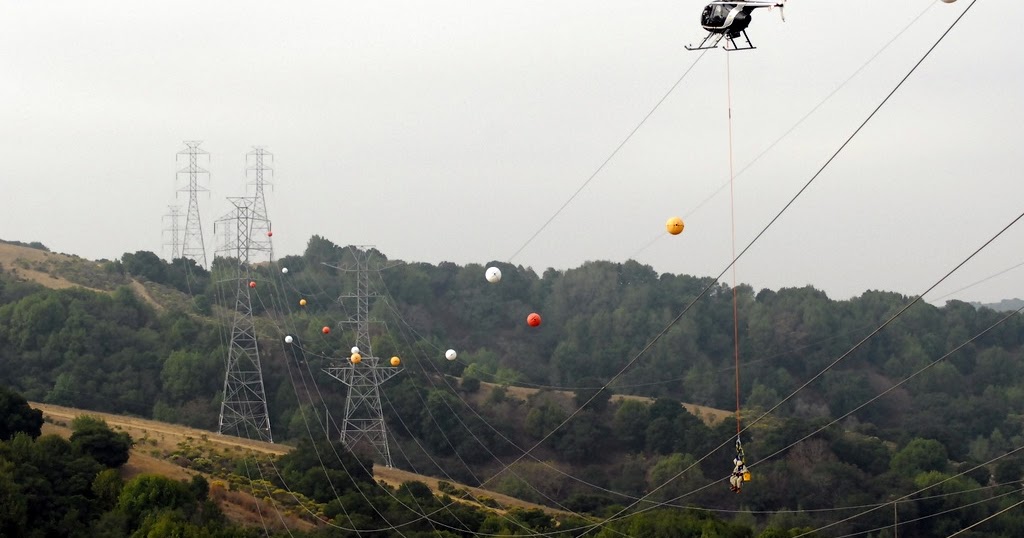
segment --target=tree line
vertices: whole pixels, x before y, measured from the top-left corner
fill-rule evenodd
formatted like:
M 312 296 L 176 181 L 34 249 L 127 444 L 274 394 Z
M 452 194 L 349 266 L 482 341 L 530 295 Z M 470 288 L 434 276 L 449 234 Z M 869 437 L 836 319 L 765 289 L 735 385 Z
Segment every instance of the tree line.
M 364 252 L 313 236 L 303 254 L 249 269 L 261 297 L 256 304 L 268 401 L 277 440 L 307 436 L 303 417 L 327 407 L 341 413 L 345 387 L 318 372 L 333 356 L 343 360 L 353 339 L 351 331 L 337 323 L 351 312 L 338 298 L 356 289 L 354 268 L 356 255 L 369 255 L 371 267 L 389 267 L 371 274 L 371 287 L 382 297 L 371 302 L 371 315 L 388 323 L 372 326 L 373 350 L 381 356 L 401 355 L 405 372 L 385 386 L 384 409 L 391 432 L 407 457 L 398 464 L 472 483 L 487 480 L 505 492 L 594 514 L 607 514 L 684 469 L 692 469 L 658 493 L 668 500 L 728 474 L 732 445 L 715 449 L 736 432 L 734 422 L 709 423 L 683 410 L 680 401 L 727 409 L 735 406 L 732 289 L 708 278 L 660 273 L 638 262 L 589 262 L 575 269 L 542 271 L 496 262 L 504 276 L 498 285 L 484 280 L 485 265 L 398 263 L 377 251 Z M 751 461 L 787 450 L 755 468 L 755 482 L 738 499 L 721 486 L 687 498 L 695 502 L 773 510 L 862 504 L 913 490 L 977 466 L 973 471 L 943 484 L 951 506 L 967 503 L 954 492 L 1011 484 L 1021 478 L 1019 458 L 982 465 L 1024 443 L 1021 345 L 1024 335 L 1022 318 L 952 300 L 941 307 L 920 302 L 752 429 L 744 440 Z M 106 294 L 77 289 L 45 290 L 0 276 L 0 379 L 35 400 L 136 415 L 215 428 L 223 373 L 231 280 L 232 260 L 219 259 L 208 272 L 188 260 L 163 261 L 151 253 L 137 251 L 107 265 L 108 269 L 181 294 L 184 307 L 155 311 L 125 287 Z M 913 299 L 893 292 L 869 291 L 848 300 L 834 300 L 812 286 L 758 291 L 742 284 L 737 288 L 741 360 L 740 399 L 748 419 L 776 405 Z M 527 458 L 511 472 L 497 474 L 507 462 L 538 442 L 537 456 L 599 488 L 585 486 Z M 294 385 L 288 369 L 305 362 L 326 402 L 310 398 L 309 385 Z M 787 446 L 912 375 L 913 379 L 794 447 Z M 809 514 L 763 517 L 757 522 L 790 528 L 823 520 Z M 574 398 L 546 389 L 524 401 L 501 386 L 568 388 Z M 926 534 L 947 517 L 906 524 L 907 532 Z M 604 391 L 594 394 L 643 349 L 642 356 Z M 651 401 L 610 401 L 612 392 L 649 397 Z M 524 320 L 531 311 L 543 315 L 542 327 L 529 328 Z M 302 344 L 303 355 L 281 342 L 285 331 Z M 930 364 L 993 325 L 993 329 L 936 364 Z M 547 435 L 585 401 L 592 402 L 552 435 Z M 671 321 L 707 287 L 708 291 L 676 324 Z M 929 513 L 924 504 L 907 503 L 908 515 Z M 459 349 L 459 361 L 443 360 L 446 348 Z M 994 499 L 977 509 L 989 514 L 1000 505 Z M 652 336 L 666 332 L 648 348 Z

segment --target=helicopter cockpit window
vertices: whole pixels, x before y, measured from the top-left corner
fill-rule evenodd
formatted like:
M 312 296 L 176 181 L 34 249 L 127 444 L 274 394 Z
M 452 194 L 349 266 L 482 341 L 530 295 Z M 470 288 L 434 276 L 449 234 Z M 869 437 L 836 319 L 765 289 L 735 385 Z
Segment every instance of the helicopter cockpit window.
M 702 25 L 706 27 L 722 27 L 725 23 L 730 11 L 733 6 L 722 4 L 708 4 L 702 13 Z

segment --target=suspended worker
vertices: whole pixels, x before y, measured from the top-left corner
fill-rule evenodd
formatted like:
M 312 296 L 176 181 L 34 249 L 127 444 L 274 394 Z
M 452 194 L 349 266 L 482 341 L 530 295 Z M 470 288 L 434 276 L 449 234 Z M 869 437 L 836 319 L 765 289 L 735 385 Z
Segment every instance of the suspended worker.
M 736 444 L 736 454 L 733 461 L 734 467 L 733 471 L 729 479 L 731 491 L 737 493 L 741 491 L 742 482 L 750 480 L 750 474 L 745 465 L 745 454 L 739 437 L 737 437 Z
M 741 491 L 742 482 L 744 481 L 744 475 L 747 471 L 743 459 L 738 455 L 733 459 L 734 469 L 729 479 L 731 491 L 737 493 Z

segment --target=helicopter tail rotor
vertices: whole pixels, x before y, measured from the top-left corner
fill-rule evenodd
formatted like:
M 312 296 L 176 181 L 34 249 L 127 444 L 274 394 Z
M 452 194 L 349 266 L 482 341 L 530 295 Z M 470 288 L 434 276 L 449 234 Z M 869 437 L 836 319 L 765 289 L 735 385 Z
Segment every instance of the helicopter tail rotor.
M 776 3 L 769 6 L 769 10 L 774 7 L 778 7 L 780 16 L 783 22 L 785 22 L 785 17 L 784 10 L 785 0 L 781 0 Z

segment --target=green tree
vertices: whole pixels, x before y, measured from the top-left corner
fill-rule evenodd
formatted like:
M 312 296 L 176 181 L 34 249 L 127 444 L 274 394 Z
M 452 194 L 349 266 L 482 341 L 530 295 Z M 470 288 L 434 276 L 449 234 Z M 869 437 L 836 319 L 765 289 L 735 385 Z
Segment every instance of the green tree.
M 515 519 L 525 524 L 528 529 L 539 532 L 548 532 L 555 529 L 555 521 L 549 514 L 540 509 L 534 508 L 529 509 L 515 508 L 509 511 L 509 515 Z
M 475 393 L 479 391 L 481 384 L 480 379 L 474 376 L 464 375 L 461 381 L 460 385 L 460 389 L 468 393 Z
M 947 536 L 980 520 L 987 515 L 987 509 L 980 503 L 982 496 L 977 483 L 964 477 L 955 477 L 936 471 L 920 473 L 914 480 L 914 488 L 922 490 L 927 489 L 928 493 L 926 498 L 920 499 L 916 506 L 921 514 L 943 514 L 943 517 L 933 518 L 922 518 L 918 521 L 910 524 L 906 530 L 907 535 L 928 536 Z M 905 534 L 902 530 L 900 536 Z
M 193 299 L 193 307 L 196 313 L 207 316 L 212 315 L 213 311 L 212 307 L 212 303 L 208 296 L 204 295 L 196 295 Z
M 854 465 L 867 473 L 874 475 L 883 473 L 889 466 L 892 456 L 889 450 L 881 439 L 854 435 L 840 435 L 829 444 L 833 451 L 840 460 Z
M 172 352 L 164 363 L 160 376 L 163 386 L 165 398 L 172 402 L 180 403 L 200 396 L 206 397 L 215 392 L 218 377 L 223 378 L 223 367 L 217 363 L 212 355 L 203 355 L 197 352 L 179 351 Z
M 895 472 L 901 475 L 911 477 L 923 472 L 932 471 L 944 472 L 950 467 L 946 448 L 938 441 L 927 439 L 916 438 L 911 441 L 901 450 L 894 454 L 890 463 L 890 468 Z
M 83 414 L 72 421 L 73 432 L 69 440 L 75 449 L 90 456 L 100 463 L 109 468 L 119 467 L 128 461 L 130 450 L 133 444 L 131 437 L 125 432 L 113 432 L 103 420 Z
M 554 431 L 565 419 L 567 415 L 558 405 L 549 401 L 544 401 L 539 405 L 532 408 L 527 414 L 525 421 L 525 430 L 529 435 L 535 439 L 540 439 Z
M 420 415 L 420 430 L 423 434 L 425 440 L 432 449 L 441 452 L 452 450 L 461 443 L 468 434 L 456 412 L 460 405 L 455 395 L 440 389 L 431 389 L 427 395 L 426 404 L 422 409 Z M 500 392 L 496 388 L 492 393 L 492 397 Z
M 318 235 L 313 235 L 307 243 L 307 247 L 303 255 L 304 259 L 310 267 L 319 267 L 325 263 L 335 264 L 343 258 L 343 249 L 332 242 Z
M 193 497 L 198 501 L 204 501 L 208 499 L 209 491 L 209 483 L 204 476 L 198 474 L 194 475 L 189 483 L 189 490 Z
M 640 401 L 634 400 L 622 400 L 615 411 L 613 419 L 613 429 L 620 443 L 628 450 L 632 452 L 638 452 L 643 450 L 646 439 L 646 432 L 649 419 L 648 405 Z
M 875 393 L 868 380 L 868 376 L 864 372 L 847 370 L 843 371 L 829 370 L 822 378 L 823 389 L 828 396 L 828 402 L 831 414 L 835 416 L 844 415 L 872 397 Z
M 650 421 L 647 426 L 645 434 L 645 449 L 649 452 L 660 454 L 668 454 L 672 452 L 676 442 L 676 438 L 673 420 L 665 417 L 658 417 Z
M 664 500 L 670 500 L 694 490 L 703 485 L 705 480 L 700 468 L 696 463 L 696 459 L 689 454 L 673 453 L 659 459 L 648 472 L 647 481 L 648 491 L 658 490 L 653 494 L 655 499 Z
M 650 405 L 649 412 L 649 417 L 652 421 L 660 418 L 664 418 L 671 422 L 676 420 L 683 411 L 683 409 L 680 401 L 670 398 L 658 398 Z
M 599 460 L 607 448 L 610 432 L 598 415 L 593 412 L 585 411 L 578 414 L 560 431 L 556 443 L 556 447 L 559 452 L 567 461 L 575 463 L 592 462 Z
M 105 509 L 111 509 L 117 505 L 124 483 L 117 469 L 106 469 L 98 473 L 92 484 L 92 491 L 96 498 Z
M 1024 474 L 1024 469 L 1019 461 L 1015 460 L 1001 460 L 995 467 L 994 477 L 996 481 L 1001 484 L 1006 484 L 1015 482 L 1021 479 Z
M 0 459 L 0 536 L 18 536 L 22 530 L 27 528 L 29 514 L 28 499 L 24 493 L 20 478 L 16 472 L 15 463 Z
M 23 396 L 4 387 L 0 387 L 0 440 L 10 440 L 17 432 L 23 432 L 33 438 L 40 437 L 43 421 L 42 411 L 30 407 L 27 401 Z
M 333 443 L 322 439 L 315 444 L 307 437 L 303 437 L 298 442 L 295 449 L 280 458 L 277 465 L 280 473 L 276 473 L 270 478 L 280 487 L 295 490 L 321 502 L 328 502 L 350 491 L 358 492 L 360 488 L 373 490 L 372 460 L 358 458 L 339 443 Z
M 91 490 L 92 483 L 103 467 L 89 456 L 78 454 L 67 440 L 54 435 L 44 435 L 34 439 L 22 432 L 8 442 L 0 444 L 0 476 L 6 461 L 12 463 L 11 475 L 18 486 L 17 497 L 25 500 L 24 525 L 10 536 L 85 536 L 84 530 L 89 528 L 88 522 L 98 515 Z M 15 506 L 20 506 L 20 501 L 14 500 Z M 5 481 L 0 477 L 0 485 Z
M 147 251 L 138 251 L 134 254 L 126 253 L 122 256 L 121 261 L 124 268 L 128 273 L 136 276 L 143 277 L 153 282 L 160 283 L 165 283 L 167 279 L 167 264 L 154 253 Z
M 746 408 L 757 408 L 761 410 L 765 410 L 769 409 L 779 402 L 780 398 L 778 392 L 761 383 L 755 383 L 751 392 L 747 398 L 745 404 Z
M 585 377 L 579 380 L 579 388 L 574 390 L 574 404 L 579 408 L 585 408 L 595 412 L 600 413 L 607 409 L 612 393 L 611 389 L 607 388 L 602 388 L 603 383 L 597 379 L 592 377 Z
M 122 511 L 134 522 L 140 522 L 145 514 L 163 509 L 181 509 L 194 501 L 186 484 L 163 476 L 148 474 L 142 474 L 132 479 L 125 484 L 118 499 L 118 508 Z

